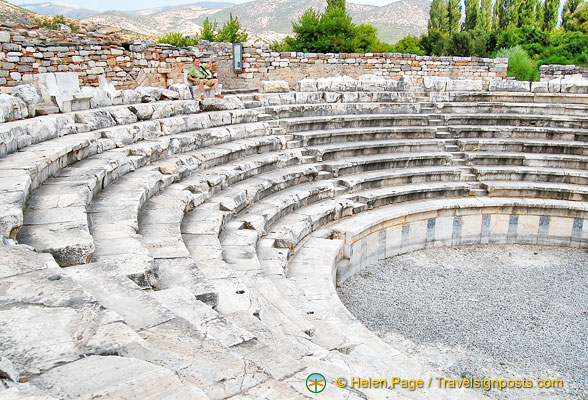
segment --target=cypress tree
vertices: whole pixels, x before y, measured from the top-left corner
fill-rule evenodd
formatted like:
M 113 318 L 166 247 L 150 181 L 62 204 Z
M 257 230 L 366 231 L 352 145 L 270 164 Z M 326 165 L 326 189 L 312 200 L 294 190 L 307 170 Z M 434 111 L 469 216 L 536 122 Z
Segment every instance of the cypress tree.
M 479 20 L 479 27 L 481 31 L 485 33 L 489 33 L 491 29 L 492 23 L 492 0 L 481 0 L 481 4 L 479 14 L 480 15 Z
M 465 0 L 466 11 L 466 15 L 464 24 L 461 30 L 475 30 L 478 26 L 478 22 L 480 18 L 480 13 L 479 0 Z
M 536 24 L 536 12 L 537 0 L 519 0 L 517 9 L 518 15 L 517 22 L 517 26 L 521 27 L 526 26 L 531 27 Z
M 428 23 L 428 27 L 429 31 L 433 30 L 437 30 L 444 33 L 449 33 L 449 23 L 448 4 L 447 0 L 433 0 L 430 10 L 430 17 Z
M 570 18 L 573 13 L 575 12 L 579 5 L 583 3 L 583 0 L 566 0 L 562 15 L 563 20 L 562 23 L 566 29 L 567 29 L 566 25 Z
M 559 6 L 560 0 L 546 0 L 545 3 L 544 15 L 543 26 L 543 30 L 549 32 L 554 30 L 557 24 L 558 19 L 559 15 L 558 10 L 559 12 Z
M 461 0 L 448 0 L 448 9 L 449 29 L 449 33 L 456 33 L 460 31 L 461 7 Z

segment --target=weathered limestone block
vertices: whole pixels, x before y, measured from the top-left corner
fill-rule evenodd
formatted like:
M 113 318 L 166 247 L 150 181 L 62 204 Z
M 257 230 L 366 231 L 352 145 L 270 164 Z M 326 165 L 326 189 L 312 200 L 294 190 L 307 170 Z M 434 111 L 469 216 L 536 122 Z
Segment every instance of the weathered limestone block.
M 588 94 L 588 80 L 581 75 L 573 75 L 571 76 L 567 76 L 561 79 L 561 84 L 560 89 L 561 93 L 584 94 Z
M 142 102 L 142 99 L 140 94 L 139 91 L 135 90 L 122 90 L 121 93 L 122 100 L 122 104 L 138 104 Z
M 492 80 L 489 84 L 489 91 L 504 92 L 530 92 L 531 82 L 527 81 L 507 80 Z
M 8 246 L 0 245 L 0 279 L 46 269 L 49 268 L 56 268 L 58 267 L 50 255 L 37 253 L 31 250 L 29 246 L 22 245 L 14 246 Z
M 474 91 L 483 91 L 483 81 L 479 80 L 450 80 L 447 84 L 447 91 L 457 91 L 461 92 L 461 91 L 465 92 Z
M 169 90 L 177 92 L 179 96 L 179 99 L 184 100 L 190 100 L 193 98 L 190 89 L 188 85 L 182 84 L 174 84 L 169 87 Z
M 162 95 L 162 89 L 153 87 L 140 87 L 136 89 L 136 91 L 141 99 L 141 102 L 146 103 L 155 102 L 160 100 Z
M 12 363 L 8 358 L 0 356 L 0 379 L 8 379 L 14 382 L 18 382 L 20 377 L 19 373 L 16 369 Z
M 59 73 L 44 73 L 35 75 L 36 84 L 40 91 L 45 103 L 55 103 L 62 112 L 68 112 L 90 109 L 90 103 L 91 95 L 82 93 L 79 86 L 79 80 L 77 72 L 61 72 Z
M 206 98 L 201 101 L 201 107 L 202 111 L 211 111 L 234 110 L 241 110 L 246 108 L 243 103 L 237 96 L 226 96 L 222 99 L 216 98 Z
M 143 348 L 143 342 L 137 334 L 121 321 L 120 316 L 103 308 L 91 295 L 70 279 L 58 268 L 53 267 L 0 279 L 0 352 L 11 361 L 21 378 L 29 378 L 81 357 L 93 354 L 120 354 L 130 347 Z M 33 263 L 22 270 L 32 270 L 44 266 L 29 258 L 25 261 Z
M 295 91 L 298 92 L 314 92 L 318 90 L 317 87 L 317 81 L 314 79 L 306 78 L 296 82 L 295 87 Z
M 124 107 L 114 107 L 109 109 L 109 112 L 116 122 L 117 125 L 125 125 L 134 123 L 138 121 L 137 117 L 128 107 Z
M 336 76 L 338 77 L 320 78 L 317 81 L 317 89 L 320 91 L 357 91 L 359 84 L 360 83 L 349 76 Z
M 111 127 L 117 125 L 116 121 L 110 112 L 103 110 L 94 110 L 90 111 L 80 112 L 74 114 L 75 122 L 87 125 L 90 130 L 98 130 Z
M 359 77 L 358 89 L 362 91 L 373 92 L 378 91 L 382 91 L 387 89 L 387 82 L 384 78 L 374 75 L 363 75 Z
M 91 96 L 90 103 L 90 108 L 98 108 L 111 106 L 113 105 L 113 101 L 108 92 L 103 90 L 91 87 L 83 87 L 81 90 L 82 93 Z
M 0 123 L 17 120 L 25 118 L 29 116 L 29 111 L 27 107 L 26 103 L 19 98 L 5 94 L 0 94 Z
M 561 91 L 561 83 L 562 79 L 560 78 L 554 78 L 556 79 L 549 80 L 548 83 L 548 87 L 549 93 L 560 93 Z
M 116 89 L 114 85 L 110 82 L 103 76 L 99 76 L 98 79 L 99 85 L 99 89 L 106 92 L 112 101 L 112 104 L 116 105 L 123 104 L 123 97 L 122 92 Z
M 36 105 L 40 103 L 41 97 L 37 92 L 33 85 L 28 84 L 26 85 L 21 85 L 14 87 L 11 91 L 11 95 L 22 100 L 26 104 L 28 111 L 28 116 L 33 118 L 35 111 Z
M 42 391 L 27 383 L 28 384 L 20 384 L 13 386 L 8 389 L 4 391 L 0 391 L 0 399 L 5 400 L 57 400 L 57 398 L 44 394 Z
M 548 93 L 549 91 L 549 86 L 548 82 L 531 82 L 531 91 L 534 93 Z
M 425 76 L 423 79 L 423 85 L 426 91 L 443 92 L 447 90 L 447 86 L 452 79 L 446 77 L 430 76 Z
M 172 371 L 138 359 L 113 356 L 91 356 L 54 369 L 32 380 L 31 384 L 59 398 L 69 398 L 92 399 L 102 398 L 107 399 L 173 399 L 177 400 L 186 399 L 203 400 L 207 398 L 200 389 L 188 382 L 184 382 Z
M 282 80 L 277 80 L 275 81 L 263 81 L 261 82 L 262 86 L 262 92 L 265 93 L 286 93 L 290 90 L 289 86 L 287 82 Z
M 166 89 L 161 89 L 161 99 L 164 100 L 175 100 L 179 99 L 179 93 L 175 91 Z

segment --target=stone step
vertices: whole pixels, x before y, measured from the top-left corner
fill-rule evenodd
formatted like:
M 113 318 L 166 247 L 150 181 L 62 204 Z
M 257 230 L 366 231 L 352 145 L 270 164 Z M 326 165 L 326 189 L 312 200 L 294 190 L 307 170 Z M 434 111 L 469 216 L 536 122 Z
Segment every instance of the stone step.
M 138 359 L 126 357 L 112 356 L 91 356 L 59 367 L 32 380 L 31 384 L 58 398 L 140 398 L 183 399 L 188 398 L 197 400 L 210 398 L 194 384 L 181 379 L 172 371 Z M 95 379 L 96 374 L 100 375 L 101 379 Z
M 482 182 L 483 187 L 487 190 L 488 196 L 493 197 L 521 197 L 553 199 L 575 201 L 586 201 L 588 198 L 588 189 L 582 185 L 578 185 L 559 183 L 532 182 L 491 181 L 493 182 Z
M 280 119 L 280 126 L 286 129 L 287 133 L 295 133 L 307 131 L 352 128 L 365 128 L 397 126 L 429 126 L 428 115 L 402 114 L 366 114 L 364 115 L 358 114 L 356 115 L 347 115 L 311 117 Z
M 550 168 L 524 167 L 514 166 L 490 166 L 488 167 L 476 167 L 472 169 L 480 180 L 489 181 L 522 181 L 545 182 L 563 183 L 581 185 L 588 185 L 588 172 L 581 170 Z
M 425 127 L 416 126 L 412 127 L 381 127 L 359 128 L 348 128 L 324 130 L 317 130 L 298 132 L 293 134 L 296 140 L 300 140 L 303 146 L 312 146 L 339 143 L 346 143 L 360 141 L 401 139 L 434 139 L 436 130 L 431 127 Z
M 339 143 L 308 147 L 305 149 L 309 154 L 313 154 L 323 161 L 350 158 L 348 157 L 367 156 L 376 154 L 395 153 L 418 153 L 446 151 L 446 147 L 443 141 L 432 139 L 425 139 L 423 140 L 378 140 L 347 143 Z
M 475 166 L 482 166 L 499 165 L 519 166 L 543 168 L 558 168 L 580 170 L 588 168 L 588 157 L 584 156 L 547 154 L 531 153 L 517 153 L 495 152 L 464 152 L 468 165 Z

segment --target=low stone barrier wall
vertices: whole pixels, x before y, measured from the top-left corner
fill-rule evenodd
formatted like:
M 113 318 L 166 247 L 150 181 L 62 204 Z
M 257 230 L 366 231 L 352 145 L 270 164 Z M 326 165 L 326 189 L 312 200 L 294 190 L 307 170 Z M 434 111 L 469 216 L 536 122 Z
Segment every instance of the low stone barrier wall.
M 33 74 L 51 72 L 78 72 L 81 86 L 98 86 L 98 76 L 104 76 L 119 89 L 130 89 L 140 86 L 157 86 L 162 87 L 177 83 L 184 83 L 184 72 L 190 68 L 196 49 L 149 43 L 112 43 L 94 36 L 70 34 L 46 29 L 21 29 L 2 27 L 0 31 L 0 86 L 15 86 L 33 81 Z M 419 84 L 427 76 L 438 76 L 456 79 L 483 80 L 486 86 L 490 80 L 506 78 L 507 59 L 494 59 L 451 57 L 430 57 L 389 53 L 345 54 L 283 53 L 271 52 L 268 44 L 256 43 L 245 43 L 243 50 L 243 72 L 233 73 L 232 45 L 228 43 L 215 43 L 201 42 L 197 50 L 206 58 L 214 52 L 219 60 L 218 75 L 225 87 L 236 88 L 260 87 L 263 80 L 286 80 L 292 88 L 297 81 L 311 77 L 330 77 L 347 75 L 357 79 L 362 75 L 369 74 L 391 79 L 399 79 L 404 76 L 410 77 L 413 82 Z
M 111 43 L 92 36 L 66 34 L 46 29 L 13 29 L 1 28 L 0 33 L 0 86 L 15 86 L 33 81 L 34 74 L 52 72 L 78 72 L 81 86 L 98 86 L 98 76 L 104 76 L 119 89 L 131 89 L 141 86 L 149 86 L 166 87 L 172 84 L 184 82 L 184 71 L 191 65 L 193 58 L 190 49 L 154 44 L 137 43 L 133 44 Z
M 588 78 L 588 67 L 582 67 L 574 65 L 544 65 L 540 67 L 540 81 L 548 81 L 553 79 L 560 78 L 571 75 L 581 75 L 586 78 Z
M 492 199 L 487 199 L 485 206 L 475 206 L 459 199 L 452 205 L 450 200 L 431 201 L 427 206 L 409 213 L 401 212 L 396 216 L 392 214 L 384 216 L 385 209 L 376 210 L 383 216 L 363 214 L 351 219 L 356 231 L 335 228 L 333 238 L 343 240 L 345 256 L 347 263 L 339 264 L 336 281 L 340 284 L 363 268 L 387 258 L 426 248 L 441 246 L 454 246 L 480 244 L 531 244 L 578 247 L 584 248 L 588 247 L 588 213 L 579 209 L 549 208 L 558 201 L 546 200 L 542 207 L 526 205 L 521 201 L 516 201 L 517 205 L 494 203 Z M 436 203 L 441 207 L 435 210 Z
M 482 80 L 486 89 L 490 81 L 507 77 L 508 60 L 470 57 L 440 57 L 420 56 L 396 53 L 334 54 L 283 52 L 272 52 L 266 44 L 257 43 L 252 45 L 245 45 L 243 49 L 243 73 L 233 73 L 230 48 L 216 49 L 219 59 L 219 78 L 230 88 L 260 87 L 263 80 L 284 80 L 292 87 L 299 81 L 306 78 L 346 76 L 356 79 L 365 74 L 380 76 L 387 79 L 397 80 L 403 77 L 409 77 L 415 84 L 422 84 L 424 76 L 436 76 L 464 80 Z M 200 46 L 202 51 L 207 51 L 210 47 L 206 44 Z

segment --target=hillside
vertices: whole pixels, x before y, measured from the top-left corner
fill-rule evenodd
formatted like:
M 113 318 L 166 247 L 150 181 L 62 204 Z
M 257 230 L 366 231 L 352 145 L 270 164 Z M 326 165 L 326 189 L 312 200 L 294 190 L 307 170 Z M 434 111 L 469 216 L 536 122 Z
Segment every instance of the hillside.
M 305 10 L 311 7 L 323 11 L 326 5 L 326 0 L 255 0 L 244 4 L 233 4 L 229 2 L 200 2 L 176 6 L 168 6 L 123 12 L 119 11 L 110 11 L 84 17 L 81 21 L 86 23 L 115 26 L 154 38 L 170 31 L 178 31 L 187 35 L 192 35 L 200 31 L 203 20 L 207 17 L 218 20 L 220 24 L 227 20 L 230 13 L 238 17 L 245 29 L 254 37 L 260 37 L 266 40 L 279 39 L 292 32 L 292 21 L 296 20 Z M 378 29 L 378 36 L 385 42 L 393 43 L 407 35 L 418 35 L 426 31 L 430 4 L 430 0 L 401 0 L 382 7 L 347 2 L 348 10 L 355 23 L 371 23 Z M 27 6 L 32 10 L 49 14 L 59 14 L 70 16 L 76 14 L 93 13 L 94 11 L 58 3 L 49 2 L 41 4 Z M 6 9 L 7 20 L 18 21 L 25 21 L 31 16 L 28 11 L 0 0 Z
M 29 4 L 22 4 L 20 7 L 39 14 L 52 15 L 61 15 L 70 18 L 79 19 L 100 13 L 97 11 L 83 8 L 71 5 L 53 2 L 45 2 L 47 3 Z
M 31 24 L 34 18 L 34 14 L 30 11 L 20 7 L 14 5 L 2 0 L 0 0 L 0 24 L 22 24 L 26 25 Z
M 430 4 L 430 0 L 401 0 L 383 7 L 357 4 L 348 2 L 347 8 L 355 23 L 370 23 L 377 27 L 380 39 L 387 42 L 395 42 L 408 34 L 417 35 L 426 31 Z M 211 18 L 215 18 L 222 22 L 228 19 L 229 13 L 239 16 L 241 23 L 250 30 L 254 32 L 267 31 L 273 31 L 281 33 L 291 33 L 291 22 L 296 19 L 308 8 L 312 7 L 319 10 L 324 10 L 327 1 L 321 0 L 275 0 L 271 1 L 263 0 L 257 0 L 241 4 L 226 8 L 213 14 Z M 204 17 L 197 21 L 200 25 Z
M 111 11 L 102 13 L 83 19 L 83 21 L 101 24 L 107 24 L 116 26 L 133 31 L 156 37 L 170 31 L 177 31 L 187 35 L 192 35 L 201 30 L 201 24 L 197 23 L 199 19 L 216 11 L 198 6 L 188 6 L 180 8 L 171 8 L 165 11 L 151 12 L 151 10 L 136 11 L 132 14 L 115 11 Z

